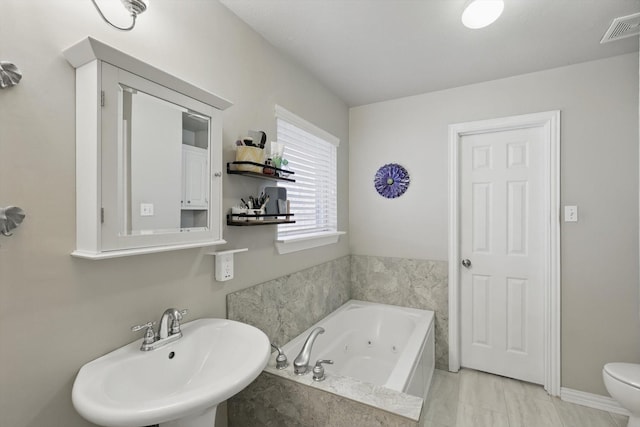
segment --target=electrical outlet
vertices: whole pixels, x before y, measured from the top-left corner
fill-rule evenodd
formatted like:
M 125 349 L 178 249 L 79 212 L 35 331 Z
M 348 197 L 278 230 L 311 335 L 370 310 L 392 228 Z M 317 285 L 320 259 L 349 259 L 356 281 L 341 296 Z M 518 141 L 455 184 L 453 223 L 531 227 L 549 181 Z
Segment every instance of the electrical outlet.
M 578 207 L 574 205 L 570 205 L 572 206 L 565 206 L 564 211 L 564 221 L 567 222 L 578 222 Z
M 215 262 L 214 275 L 216 281 L 227 281 L 234 278 L 234 253 L 244 252 L 248 251 L 248 248 L 244 248 L 240 249 L 232 249 L 221 251 L 209 252 L 208 255 L 215 255 Z
M 218 254 L 215 258 L 215 277 L 217 281 L 225 281 L 233 279 L 234 273 L 234 266 L 233 253 L 228 253 L 224 254 Z

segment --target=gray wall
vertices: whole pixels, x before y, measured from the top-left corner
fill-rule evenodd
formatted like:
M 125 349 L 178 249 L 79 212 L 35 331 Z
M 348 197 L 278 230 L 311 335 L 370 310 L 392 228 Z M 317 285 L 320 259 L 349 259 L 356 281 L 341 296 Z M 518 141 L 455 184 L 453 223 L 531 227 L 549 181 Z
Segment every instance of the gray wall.
M 196 249 L 97 261 L 74 259 L 69 255 L 75 246 L 75 73 L 62 55 L 62 50 L 89 35 L 234 102 L 224 114 L 224 161 L 234 160 L 233 143 L 249 129 L 264 129 L 270 138 L 275 138 L 274 106 L 275 102 L 339 137 L 339 228 L 347 229 L 348 110 L 345 104 L 289 59 L 278 52 L 216 1 L 178 0 L 152 1 L 133 32 L 124 33 L 111 29 L 101 20 L 90 1 L 72 0 L 3 0 L 0 18 L 0 59 L 15 62 L 25 74 L 20 85 L 0 92 L 0 206 L 17 205 L 25 209 L 28 217 L 12 238 L 0 238 L 0 425 L 10 427 L 73 427 L 91 425 L 76 415 L 70 400 L 72 383 L 79 368 L 85 363 L 138 337 L 129 331 L 129 326 L 158 318 L 164 308 L 171 306 L 190 308 L 188 319 L 226 316 L 225 299 L 227 293 L 349 254 L 347 240 L 342 238 L 339 244 L 278 257 L 273 242 L 275 227 L 224 228 L 229 248 L 248 247 L 250 252 L 236 254 L 235 280 L 223 283 L 213 281 L 213 258 Z M 238 198 L 257 191 L 261 181 L 224 174 L 224 209 L 234 205 Z M 105 13 L 122 24 L 128 21 L 119 1 L 100 1 Z
M 561 225 L 562 299 L 562 386 L 603 395 L 607 394 L 601 379 L 601 370 L 604 363 L 612 361 L 640 362 L 640 326 L 638 307 L 638 54 L 630 54 L 607 59 L 353 108 L 350 112 L 350 241 L 352 254 L 440 260 L 446 260 L 448 255 L 447 226 L 447 146 L 448 124 L 551 110 L 561 109 L 561 205 L 574 204 L 579 206 L 580 222 Z M 371 182 L 377 167 L 392 161 L 404 164 L 413 178 L 408 191 L 398 199 L 386 200 L 377 195 Z

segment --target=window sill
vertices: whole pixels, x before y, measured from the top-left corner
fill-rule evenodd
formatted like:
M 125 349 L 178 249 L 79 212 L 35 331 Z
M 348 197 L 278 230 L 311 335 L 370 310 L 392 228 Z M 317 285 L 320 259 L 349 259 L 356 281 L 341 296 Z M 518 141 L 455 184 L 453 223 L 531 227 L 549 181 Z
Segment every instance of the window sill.
M 285 254 L 299 251 L 337 243 L 340 238 L 338 237 L 347 233 L 343 231 L 332 231 L 328 232 L 322 232 L 276 239 L 275 244 L 279 254 Z

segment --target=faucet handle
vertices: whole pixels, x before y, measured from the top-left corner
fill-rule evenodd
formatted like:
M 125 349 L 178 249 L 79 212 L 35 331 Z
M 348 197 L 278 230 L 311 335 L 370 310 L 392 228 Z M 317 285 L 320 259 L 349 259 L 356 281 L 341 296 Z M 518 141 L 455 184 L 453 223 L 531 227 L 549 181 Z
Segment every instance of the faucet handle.
M 181 333 L 180 326 L 180 322 L 183 318 L 188 313 L 188 309 L 185 309 L 181 310 L 176 310 L 176 311 L 178 315 L 172 320 L 171 325 L 171 334 L 179 334 Z
M 133 326 L 130 328 L 132 332 L 136 332 L 141 330 L 145 328 L 147 328 L 147 330 L 153 327 L 156 323 L 155 321 L 151 321 L 144 324 L 138 325 Z
M 334 364 L 333 360 L 322 359 L 318 359 L 313 369 L 313 380 L 316 381 L 323 381 L 325 378 L 325 371 L 323 366 L 322 365 L 323 363 L 328 364 Z
M 286 356 L 280 347 L 272 343 L 271 342 L 271 346 L 278 351 L 278 355 L 276 358 L 276 368 L 280 370 L 284 369 L 289 366 L 288 365 L 288 361 Z
M 153 326 L 157 323 L 154 321 L 152 322 L 148 322 L 145 324 L 130 327 L 132 332 L 136 332 L 146 328 L 143 341 L 140 349 L 143 351 L 147 351 L 152 349 L 152 345 L 155 341 L 156 338 L 155 333 L 153 330 Z

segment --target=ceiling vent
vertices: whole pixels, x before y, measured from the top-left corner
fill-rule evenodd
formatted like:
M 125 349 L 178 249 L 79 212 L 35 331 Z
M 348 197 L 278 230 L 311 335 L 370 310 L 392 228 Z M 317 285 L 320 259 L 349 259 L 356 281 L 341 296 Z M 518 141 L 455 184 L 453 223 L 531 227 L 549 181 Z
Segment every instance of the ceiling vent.
M 607 31 L 603 37 L 600 44 L 618 40 L 629 37 L 640 35 L 640 13 L 636 13 L 631 15 L 615 18 Z

